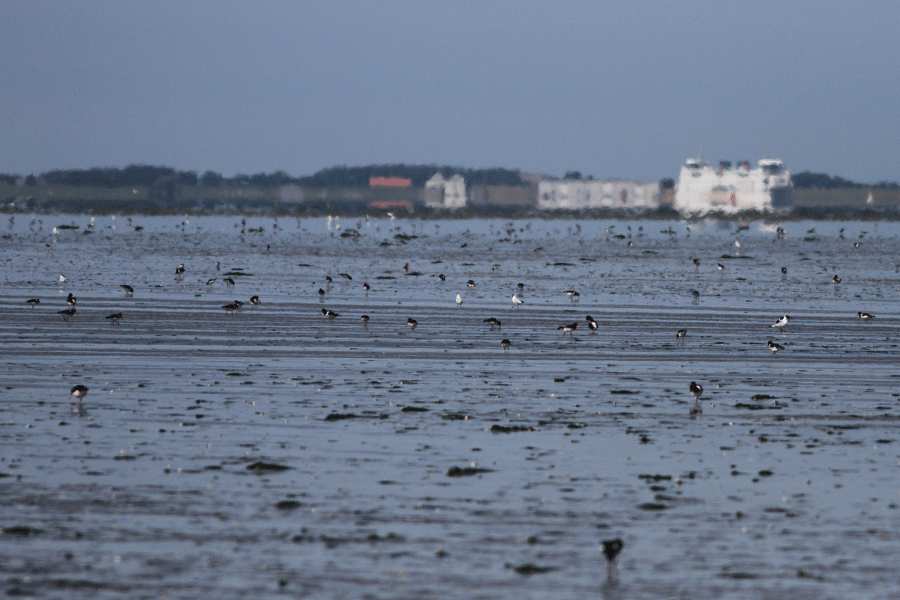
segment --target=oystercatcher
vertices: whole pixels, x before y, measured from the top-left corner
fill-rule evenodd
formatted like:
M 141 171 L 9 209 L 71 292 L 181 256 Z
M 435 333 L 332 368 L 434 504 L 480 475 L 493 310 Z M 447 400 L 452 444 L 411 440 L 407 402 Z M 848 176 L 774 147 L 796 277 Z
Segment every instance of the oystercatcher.
M 690 393 L 697 399 L 701 398 L 703 391 L 703 387 L 699 384 L 693 381 L 692 381 L 689 387 Z
M 402 269 L 403 274 L 404 273 L 408 273 L 409 271 L 409 263 L 406 263 Z
M 235 285 L 235 281 L 233 279 L 229 277 L 225 277 L 224 279 L 223 277 L 223 282 L 228 286 L 233 286 Z
M 446 276 L 443 274 L 439 274 L 438 277 L 438 279 L 442 282 L 446 280 Z
M 838 284 L 840 284 L 842 280 L 841 279 L 838 275 L 835 274 L 832 280 L 833 283 L 837 285 Z
M 589 328 L 591 332 L 595 332 L 598 330 L 599 326 L 597 322 L 589 315 L 587 315 L 586 318 L 587 323 Z
M 76 305 L 77 301 L 76 297 L 70 292 L 68 295 L 67 300 L 66 299 L 67 304 L 74 307 Z
M 211 286 L 215 283 L 216 279 L 217 278 L 210 278 L 206 283 L 207 286 Z
M 104 317 L 108 320 L 113 324 L 118 324 L 119 320 L 123 318 L 121 313 L 115 313 Z
M 511 345 L 511 341 L 508 339 L 503 339 L 501 342 L 501 347 L 503 348 L 504 352 L 508 352 L 509 348 Z
M 784 349 L 784 346 L 773 341 L 769 340 L 767 343 L 766 347 L 772 351 L 774 355 L 779 351 Z
M 367 315 L 362 315 L 360 319 L 364 326 L 365 327 L 367 327 L 368 321 L 369 323 L 370 317 Z
M 132 286 L 125 284 L 121 284 L 120 286 L 125 292 L 127 297 L 128 296 L 133 295 L 134 291 Z
M 565 293 L 569 298 L 570 301 L 576 301 L 580 299 L 580 293 L 574 290 L 566 290 Z
M 474 280 L 471 279 L 467 281 L 467 287 L 472 288 L 476 287 L 476 284 Z
M 407 320 L 407 324 L 411 329 L 415 329 L 418 324 L 416 320 L 412 318 L 408 318 Z
M 601 542 L 600 549 L 607 561 L 607 575 L 608 579 L 613 579 L 616 568 L 616 560 L 624 545 L 621 539 L 617 538 L 616 539 L 604 541 Z
M 326 317 L 327 319 L 332 320 L 340 315 L 334 311 L 323 308 L 322 310 L 321 308 L 320 314 Z
M 681 340 L 685 338 L 687 334 L 687 330 L 685 329 L 681 329 L 677 331 L 676 336 L 676 340 Z
M 76 308 L 71 308 L 57 312 L 61 315 L 64 321 L 68 321 L 69 318 L 77 314 Z
M 33 298 L 26 301 L 26 303 L 30 305 L 33 309 L 36 305 L 40 304 L 40 300 L 36 298 Z
M 72 387 L 68 398 L 69 402 L 73 396 L 75 397 L 77 402 L 81 402 L 82 398 L 86 396 L 89 390 L 90 389 L 80 383 Z
M 491 317 L 483 320 L 483 323 L 490 325 L 492 331 L 495 327 L 499 329 L 501 328 L 501 321 L 495 318 Z
M 241 309 L 241 307 L 238 303 L 234 302 L 236 303 L 232 303 L 225 305 L 221 307 L 227 312 L 235 313 L 233 312 Z
M 563 331 L 563 336 L 568 332 L 571 337 L 573 331 L 578 328 L 578 322 L 573 323 L 569 324 L 558 327 L 557 330 Z
M 367 293 L 370 291 L 371 287 L 367 282 L 363 284 L 363 288 L 366 293 Z
M 256 306 L 261 304 L 261 302 L 258 295 L 253 295 L 255 296 L 251 296 L 250 301 L 251 305 Z
M 858 312 L 856 316 L 861 319 L 865 322 L 868 322 L 875 317 L 874 315 L 864 312 Z
M 348 280 L 352 280 L 352 278 L 349 274 L 345 273 L 339 273 L 339 276 L 343 278 Z

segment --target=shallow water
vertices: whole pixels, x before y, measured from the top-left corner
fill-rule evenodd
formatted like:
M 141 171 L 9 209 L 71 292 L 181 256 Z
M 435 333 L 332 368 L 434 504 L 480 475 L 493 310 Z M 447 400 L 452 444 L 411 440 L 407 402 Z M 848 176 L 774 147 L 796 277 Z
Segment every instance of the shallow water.
M 16 217 L 1 240 L 0 342 L 4 367 L 0 437 L 0 565 L 6 594 L 37 598 L 264 597 L 367 598 L 896 598 L 900 591 L 893 561 L 900 551 L 898 411 L 898 224 L 791 222 L 782 241 L 765 223 L 691 223 L 636 221 L 346 220 L 329 230 L 325 219 L 187 217 L 98 218 L 67 216 Z M 619 537 L 625 541 L 616 576 L 609 580 L 599 541 Z M 590 314 L 601 324 L 595 335 L 583 327 L 565 336 L 556 328 Z M 78 297 L 78 314 L 66 323 L 58 316 L 70 291 Z M 68 390 L 78 382 L 91 388 L 81 407 L 67 403 Z M 691 380 L 703 384 L 702 414 L 692 415 Z M 524 305 L 513 310 L 510 298 L 519 282 L 525 283 Z M 769 326 L 786 312 L 794 318 L 782 334 Z M 236 298 L 248 303 L 234 315 L 220 308 Z M 249 469 L 259 462 L 289 467 L 279 471 Z M 786 348 L 774 356 L 764 345 L 772 338 Z M 52 227 L 73 222 L 80 228 L 53 235 Z M 341 313 L 333 322 L 317 314 L 324 307 Z M 490 316 L 503 321 L 499 332 L 481 322 Z M 877 315 L 869 324 L 854 317 L 859 310 Z M 179 282 L 173 275 L 179 262 L 188 270 Z M 579 290 L 579 302 L 569 301 L 565 289 Z M 358 225 L 360 238 L 340 236 Z M 122 311 L 118 326 L 104 317 Z

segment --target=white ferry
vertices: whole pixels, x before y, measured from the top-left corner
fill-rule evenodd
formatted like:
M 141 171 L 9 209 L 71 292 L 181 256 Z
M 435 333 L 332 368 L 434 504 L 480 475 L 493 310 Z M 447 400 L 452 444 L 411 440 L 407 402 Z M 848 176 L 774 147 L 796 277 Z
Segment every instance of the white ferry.
M 681 169 L 675 192 L 673 208 L 684 214 L 703 214 L 714 211 L 731 213 L 750 210 L 768 212 L 792 207 L 792 185 L 790 174 L 784 167 L 781 161 L 776 159 L 765 159 L 758 161 L 758 168 L 752 169 L 749 161 L 742 161 L 736 167 L 726 161 L 720 162 L 717 168 L 710 166 L 701 158 L 687 160 Z

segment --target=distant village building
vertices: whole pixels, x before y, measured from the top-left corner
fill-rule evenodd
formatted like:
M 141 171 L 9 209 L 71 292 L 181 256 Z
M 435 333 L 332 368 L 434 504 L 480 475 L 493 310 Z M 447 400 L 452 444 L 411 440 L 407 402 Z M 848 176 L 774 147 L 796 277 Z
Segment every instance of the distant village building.
M 430 208 L 437 208 L 454 209 L 466 207 L 466 185 L 464 177 L 458 174 L 452 176 L 446 180 L 439 171 L 425 183 L 425 198 L 426 206 Z
M 585 180 L 565 179 L 563 180 L 545 180 L 538 183 L 538 208 L 546 210 L 569 210 L 601 208 L 651 209 L 659 207 L 660 195 L 659 182 L 642 182 L 623 180 Z
M 411 179 L 396 177 L 370 177 L 369 183 L 370 187 L 408 187 L 412 185 Z

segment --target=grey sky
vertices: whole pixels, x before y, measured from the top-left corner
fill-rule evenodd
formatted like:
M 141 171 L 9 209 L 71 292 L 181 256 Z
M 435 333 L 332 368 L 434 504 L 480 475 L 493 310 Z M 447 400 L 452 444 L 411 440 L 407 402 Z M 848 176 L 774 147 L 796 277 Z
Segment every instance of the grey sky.
M 220 1 L 176 2 L 1 0 L 0 37 L 5 44 L 0 63 L 0 172 L 35 173 L 51 169 L 149 164 L 232 175 L 282 170 L 298 176 L 329 166 L 401 162 L 513 168 L 559 175 L 570 169 L 600 177 L 648 179 L 675 177 L 683 160 L 702 151 L 709 161 L 779 157 L 790 170 L 824 172 L 863 182 L 900 179 L 900 1 L 885 1 L 607 2 L 451 1 L 264 2 Z

